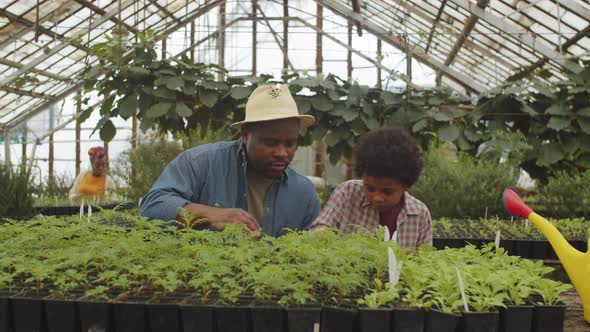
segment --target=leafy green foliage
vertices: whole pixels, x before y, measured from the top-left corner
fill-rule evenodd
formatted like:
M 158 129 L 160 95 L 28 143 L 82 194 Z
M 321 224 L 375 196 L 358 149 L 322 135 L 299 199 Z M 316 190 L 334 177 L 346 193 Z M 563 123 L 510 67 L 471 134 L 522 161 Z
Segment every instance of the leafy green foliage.
M 31 182 L 29 188 L 35 197 L 35 202 L 38 206 L 40 201 L 46 201 L 52 204 L 55 202 L 55 198 L 61 199 L 67 196 L 72 185 L 74 181 L 67 174 L 63 173 L 64 174 L 56 174 L 50 178 L 46 181 L 42 181 L 39 183 Z
M 489 216 L 506 214 L 499 198 L 503 189 L 512 185 L 516 182 L 516 170 L 505 163 L 501 164 L 496 160 L 475 159 L 464 153 L 456 153 L 444 145 L 438 148 L 432 145 L 425 155 L 425 169 L 418 181 L 409 191 L 427 205 L 433 217 L 449 217 L 462 218 L 483 216 L 487 207 Z
M 148 192 L 168 163 L 184 150 L 178 142 L 167 141 L 165 137 L 160 135 L 152 137 L 145 143 L 137 146 L 135 150 L 129 150 L 122 152 L 113 164 L 112 173 L 114 177 L 119 179 L 118 183 L 127 183 L 126 188 L 122 189 L 125 197 L 135 202 Z
M 562 77 L 555 77 L 545 69 L 532 70 L 528 67 L 523 68 L 503 84 L 483 94 L 478 104 L 478 112 L 483 120 L 493 123 L 504 131 L 524 133 L 527 143 L 533 147 L 526 156 L 522 166 L 534 177 L 543 178 L 560 170 L 572 172 L 590 169 L 590 125 L 590 60 L 572 59 L 581 64 L 584 69 L 578 73 L 563 71 Z
M 149 191 L 168 163 L 178 156 L 183 151 L 198 145 L 231 139 L 230 134 L 225 128 L 216 129 L 211 126 L 202 128 L 199 124 L 193 129 L 188 131 L 188 133 L 180 132 L 176 133 L 174 141 L 170 141 L 166 135 L 162 134 L 155 135 L 151 137 L 145 142 L 137 146 L 135 150 L 130 149 L 120 154 L 113 164 L 112 174 L 122 182 L 128 185 L 123 189 L 123 196 L 135 202 Z
M 20 219 L 25 219 L 31 216 L 33 203 L 32 192 L 30 189 L 30 175 L 22 170 L 16 171 L 12 169 L 12 167 L 3 163 L 0 166 L 0 200 L 3 204 L 0 204 L 0 218 L 5 217 Z
M 434 308 L 448 312 L 461 311 L 460 294 L 455 271 L 455 265 L 462 271 L 469 304 L 476 311 L 488 311 L 508 303 L 525 303 L 530 295 L 540 294 L 546 302 L 554 303 L 562 292 L 570 287 L 561 283 L 544 281 L 543 276 L 552 270 L 541 263 L 506 255 L 503 250 L 494 251 L 492 245 L 479 249 L 472 246 L 461 249 L 434 250 L 426 245 L 411 255 L 390 241 L 384 243 L 380 231 L 339 234 L 329 229 L 318 233 L 292 231 L 279 238 L 265 237 L 257 238 L 245 233 L 239 225 L 229 225 L 221 232 L 199 231 L 188 228 L 167 227 L 166 223 L 147 220 L 134 214 L 104 210 L 94 214 L 89 220 L 75 216 L 64 218 L 48 217 L 43 219 L 3 223 L 0 227 L 0 287 L 16 292 L 41 293 L 51 285 L 52 298 L 71 298 L 82 292 L 86 298 L 110 300 L 122 294 L 154 294 L 164 296 L 177 292 L 190 292 L 203 303 L 235 304 L 243 295 L 253 295 L 258 302 L 275 302 L 285 305 L 313 303 L 322 304 L 351 305 L 359 304 L 373 308 L 404 303 L 413 307 Z M 387 252 L 389 246 L 403 264 L 399 282 L 394 288 L 387 284 Z
M 132 116 L 137 116 L 144 131 L 157 125 L 162 131 L 177 132 L 192 128 L 198 123 L 206 124 L 210 113 L 212 119 L 225 118 L 229 108 L 236 105 L 226 105 L 225 112 L 215 108 L 224 90 L 229 88 L 226 83 L 215 82 L 214 77 L 215 73 L 225 71 L 216 65 L 194 64 L 185 56 L 175 59 L 158 60 L 155 48 L 156 42 L 164 37 L 148 31 L 144 34 L 138 34 L 139 41 L 130 46 L 121 43 L 118 38 L 108 37 L 106 41 L 92 46 L 93 54 L 99 59 L 99 63 L 85 69 L 82 74 L 85 82 L 84 93 L 97 92 L 104 100 L 100 108 L 101 119 L 94 130 L 100 130 L 100 138 L 108 142 L 116 135 L 116 129 L 109 119 L 119 116 L 126 119 Z M 86 97 L 82 101 L 86 105 L 90 98 Z
M 590 170 L 578 173 L 572 173 L 563 171 L 559 172 L 548 178 L 548 182 L 539 188 L 539 199 L 541 203 L 540 209 L 547 215 L 552 217 L 561 218 L 576 216 L 590 217 Z
M 539 240 L 546 239 L 544 235 L 535 227 L 528 227 L 525 221 L 521 218 L 515 218 L 512 221 L 495 217 L 486 219 L 482 218 L 478 219 L 452 219 L 442 218 L 433 220 L 433 237 L 438 238 L 487 239 L 491 241 L 495 238 L 497 230 L 500 230 L 502 239 L 530 239 Z M 567 240 L 573 240 L 584 241 L 588 239 L 590 234 L 590 223 L 583 218 L 576 218 L 574 219 L 548 219 Z
M 99 111 L 102 117 L 96 128 L 107 141 L 114 136 L 115 131 L 108 119 L 119 116 L 126 119 L 134 115 L 140 119 L 143 131 L 156 126 L 163 132 L 187 132 L 198 124 L 205 126 L 210 122 L 215 129 L 224 127 L 227 123 L 242 119 L 247 97 L 260 84 L 288 83 L 300 113 L 314 115 L 317 120 L 316 125 L 302 132 L 300 143 L 306 146 L 317 140 L 325 140 L 330 161 L 334 164 L 342 158 L 350 160 L 353 145 L 357 137 L 370 129 L 393 124 L 399 125 L 411 131 L 425 148 L 434 139 L 452 144 L 462 151 L 475 155 L 493 145 L 496 151 L 514 152 L 514 140 L 506 139 L 506 135 L 514 134 L 523 139 L 526 153 L 512 159 L 535 177 L 543 178 L 558 169 L 582 170 L 590 168 L 590 76 L 587 59 L 578 61 L 586 68 L 578 74 L 564 73 L 566 80 L 553 80 L 545 70 L 535 71 L 525 67 L 505 83 L 482 94 L 478 104 L 474 107 L 470 99 L 448 89 L 428 89 L 412 88 L 409 92 L 395 93 L 343 80 L 332 74 L 322 77 L 309 77 L 296 74 L 285 75 L 279 80 L 273 80 L 271 74 L 257 77 L 232 77 L 224 75 L 225 81 L 215 81 L 215 73 L 226 71 L 218 66 L 191 62 L 186 55 L 158 61 L 155 49 L 156 42 L 163 37 L 148 31 L 139 35 L 140 41 L 130 46 L 122 45 L 115 37 L 92 47 L 95 55 L 100 59 L 99 64 L 85 69 L 84 74 L 86 81 L 85 92 L 95 91 L 105 99 Z

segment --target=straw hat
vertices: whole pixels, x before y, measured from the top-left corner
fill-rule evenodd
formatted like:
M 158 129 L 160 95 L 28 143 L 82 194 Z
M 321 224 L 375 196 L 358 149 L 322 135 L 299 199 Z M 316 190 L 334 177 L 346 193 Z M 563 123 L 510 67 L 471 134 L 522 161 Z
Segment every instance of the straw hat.
M 315 122 L 315 117 L 308 115 L 299 115 L 296 103 L 291 95 L 287 85 L 281 85 L 279 88 L 271 85 L 261 85 L 252 92 L 247 102 L 244 121 L 234 123 L 229 126 L 233 129 L 240 129 L 244 124 L 254 122 L 268 121 L 291 118 L 296 118 L 300 120 L 300 128 L 307 128 Z

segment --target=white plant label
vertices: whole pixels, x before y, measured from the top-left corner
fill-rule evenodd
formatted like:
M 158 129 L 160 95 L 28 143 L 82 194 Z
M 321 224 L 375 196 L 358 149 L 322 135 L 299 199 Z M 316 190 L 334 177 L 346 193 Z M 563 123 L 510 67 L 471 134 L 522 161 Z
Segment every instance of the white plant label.
M 394 231 L 393 236 L 392 234 L 391 240 L 395 243 L 397 243 L 397 231 L 398 230 Z
M 83 199 L 80 206 L 80 210 L 79 215 L 80 215 L 80 219 L 82 219 L 84 211 L 84 199 Z
M 320 332 L 320 323 L 318 322 L 314 322 L 313 331 L 314 332 Z
M 142 197 L 140 197 L 138 201 L 138 210 L 141 206 L 142 200 Z
M 528 231 L 529 224 L 528 219 L 525 219 L 525 231 Z
M 384 229 L 384 241 L 386 242 L 390 240 L 390 236 L 388 227 L 386 226 L 382 229 Z
M 92 208 L 90 204 L 88 206 L 88 222 L 90 222 L 90 219 L 92 215 Z
M 403 262 L 398 263 L 396 257 L 392 248 L 388 246 L 388 255 L 389 275 L 389 279 L 390 287 L 394 287 L 399 281 L 400 274 L 400 270 Z
M 469 312 L 469 308 L 468 307 L 465 293 L 465 289 L 463 281 L 459 268 L 456 265 L 455 267 L 456 271 L 462 298 L 465 312 Z
M 500 243 L 501 231 L 499 230 L 497 230 L 495 238 L 495 248 L 497 251 L 500 247 Z

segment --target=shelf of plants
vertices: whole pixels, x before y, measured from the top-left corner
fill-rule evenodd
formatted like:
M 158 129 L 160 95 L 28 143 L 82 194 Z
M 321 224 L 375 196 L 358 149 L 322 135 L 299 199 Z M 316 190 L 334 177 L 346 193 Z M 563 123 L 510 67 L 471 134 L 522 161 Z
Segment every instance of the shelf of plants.
M 536 227 L 529 227 L 526 222 L 520 219 L 511 221 L 494 218 L 474 220 L 473 219 L 459 220 L 442 218 L 433 221 L 433 233 L 434 237 L 433 244 L 437 249 L 450 248 L 460 248 L 470 243 L 479 246 L 494 241 L 498 230 L 500 230 L 501 237 L 500 246 L 506 250 L 509 254 L 525 258 L 540 259 L 557 259 L 555 252 L 549 243 Z M 572 219 L 555 219 L 550 221 L 570 243 L 573 247 L 585 253 L 588 248 L 588 241 L 590 237 L 590 223 L 583 218 L 576 218 Z
M 70 216 L 79 214 L 80 209 L 80 205 L 62 204 L 49 205 L 37 206 L 33 207 L 33 215 L 41 214 L 45 216 Z M 99 209 L 110 209 L 125 210 L 129 210 L 135 207 L 135 204 L 128 202 L 111 202 L 107 203 L 98 205 Z M 85 208 L 87 212 L 87 204 Z M 97 206 L 95 205 L 95 211 Z
M 181 331 L 284 332 L 315 331 L 318 325 L 324 331 L 467 331 L 562 331 L 564 308 L 558 295 L 572 286 L 543 277 L 553 269 L 536 262 L 509 255 L 502 249 L 495 251 L 493 245 L 441 250 L 426 247 L 410 255 L 390 241 L 382 241 L 382 235 L 361 233 L 340 235 L 327 231 L 317 233 L 291 232 L 279 238 L 254 239 L 231 225 L 221 232 L 186 230 L 143 219 L 125 212 L 103 211 L 92 216 L 51 217 L 23 222 L 5 221 L 0 226 L 0 332 L 11 331 L 88 331 L 94 327 L 101 331 Z M 390 288 L 387 247 L 392 247 L 402 265 L 399 283 Z M 461 296 L 456 268 L 460 271 L 465 287 L 466 310 Z

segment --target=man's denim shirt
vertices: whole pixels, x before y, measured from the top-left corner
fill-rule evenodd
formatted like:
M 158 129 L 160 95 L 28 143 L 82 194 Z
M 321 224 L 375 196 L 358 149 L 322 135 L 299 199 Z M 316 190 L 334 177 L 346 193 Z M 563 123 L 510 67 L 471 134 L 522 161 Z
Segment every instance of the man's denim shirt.
M 228 208 L 241 208 L 247 211 L 248 207 L 247 199 L 246 160 L 242 140 L 227 142 L 220 142 L 198 146 L 181 153 L 178 157 L 168 164 L 151 189 L 143 198 L 140 209 L 141 215 L 154 219 L 158 219 L 166 221 L 175 220 L 180 208 L 193 202 L 213 207 Z M 311 181 L 288 166 L 281 178 L 274 181 L 267 191 L 264 203 L 263 231 L 267 234 L 277 236 L 284 234 L 284 228 L 297 229 L 307 229 L 319 214 L 320 204 Z

